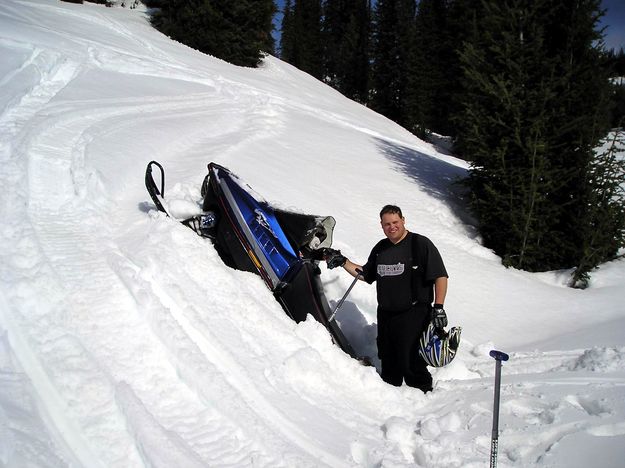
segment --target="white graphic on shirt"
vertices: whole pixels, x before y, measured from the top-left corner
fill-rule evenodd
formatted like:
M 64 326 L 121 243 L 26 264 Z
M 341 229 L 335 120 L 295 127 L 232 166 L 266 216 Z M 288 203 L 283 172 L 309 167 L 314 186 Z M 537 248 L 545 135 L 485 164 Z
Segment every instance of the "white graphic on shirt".
M 397 276 L 401 275 L 404 271 L 404 264 L 399 262 L 396 264 L 389 265 L 379 264 L 377 266 L 377 271 L 378 275 L 383 277 L 386 276 Z

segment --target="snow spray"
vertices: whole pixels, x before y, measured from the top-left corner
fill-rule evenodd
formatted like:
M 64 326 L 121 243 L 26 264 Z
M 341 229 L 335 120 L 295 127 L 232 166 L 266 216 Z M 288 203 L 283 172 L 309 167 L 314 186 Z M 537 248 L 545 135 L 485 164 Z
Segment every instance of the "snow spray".
M 502 361 L 506 361 L 510 358 L 507 354 L 496 350 L 491 350 L 489 354 L 496 362 L 494 398 L 493 415 L 492 436 L 491 441 L 490 464 L 490 468 L 496 468 L 497 464 L 498 442 L 499 409 L 500 401 L 500 394 L 501 372 Z

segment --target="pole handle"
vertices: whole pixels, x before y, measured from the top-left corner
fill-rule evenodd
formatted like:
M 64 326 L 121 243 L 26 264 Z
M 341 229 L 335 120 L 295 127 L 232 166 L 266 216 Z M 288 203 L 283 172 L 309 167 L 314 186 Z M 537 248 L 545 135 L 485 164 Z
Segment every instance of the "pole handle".
M 508 361 L 509 357 L 509 355 L 503 352 L 495 350 L 491 350 L 489 353 L 490 356 L 498 361 Z

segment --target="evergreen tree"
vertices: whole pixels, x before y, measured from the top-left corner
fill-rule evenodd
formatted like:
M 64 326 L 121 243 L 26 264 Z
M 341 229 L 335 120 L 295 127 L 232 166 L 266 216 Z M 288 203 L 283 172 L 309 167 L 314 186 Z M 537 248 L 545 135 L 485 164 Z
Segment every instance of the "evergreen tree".
M 285 7 L 285 15 L 282 22 L 282 51 L 281 58 L 289 63 L 319 79 L 323 78 L 323 48 L 321 27 L 322 15 L 321 0 L 295 0 L 293 5 L 287 0 Z
M 616 76 L 621 77 L 625 77 L 625 50 L 621 47 L 618 53 L 614 53 L 614 66 L 613 68 Z
M 599 0 L 581 0 L 570 5 L 555 1 L 512 0 L 501 2 L 492 0 L 482 2 L 473 18 L 472 29 L 461 55 L 465 73 L 464 109 L 458 122 L 459 146 L 472 161 L 469 184 L 472 189 L 474 207 L 485 243 L 503 257 L 506 265 L 533 271 L 571 267 L 578 264 L 584 255 L 585 231 L 581 226 L 588 226 L 592 217 L 588 208 L 594 197 L 588 177 L 595 157 L 593 150 L 606 133 L 608 82 L 601 69 L 600 35 L 596 29 L 599 12 Z
M 587 286 L 590 278 L 590 272 L 601 263 L 617 256 L 620 249 L 625 246 L 625 160 L 622 156 L 625 152 L 625 132 L 621 129 L 612 133 L 606 140 L 606 144 L 593 161 L 588 177 L 588 184 L 590 189 L 588 221 L 579 227 L 584 231 L 582 236 L 583 242 L 581 246 L 582 255 L 578 262 L 571 280 L 571 286 L 583 288 Z
M 378 112 L 407 128 L 411 127 L 410 111 L 406 99 L 407 95 L 409 70 L 414 59 L 415 35 L 415 0 L 378 0 L 374 12 L 372 47 L 372 74 L 371 107 Z
M 546 139 L 548 111 L 553 96 L 547 83 L 541 82 L 543 77 L 552 75 L 549 63 L 545 58 L 542 45 L 543 31 L 536 11 L 531 14 L 522 8 L 521 0 L 509 2 L 485 2 L 483 12 L 475 18 L 475 33 L 463 51 L 462 58 L 465 70 L 466 96 L 460 136 L 461 146 L 473 163 L 469 183 L 472 190 L 472 202 L 485 243 L 503 256 L 505 265 L 531 269 L 537 267 L 535 247 L 550 235 L 548 221 L 553 214 L 544 196 L 552 190 L 558 176 L 557 169 L 551 167 L 548 160 Z
M 622 127 L 625 120 L 625 78 L 620 78 L 616 80 L 613 87 L 611 114 L 612 116 L 610 120 L 613 127 Z
M 369 0 L 326 0 L 324 8 L 323 30 L 324 56 L 324 80 L 333 87 L 348 97 L 361 102 L 365 102 L 368 96 L 368 90 L 369 60 L 368 56 L 370 9 Z
M 583 246 L 587 244 L 589 232 L 585 228 L 592 224 L 593 203 L 596 198 L 591 180 L 591 174 L 596 163 L 595 150 L 609 131 L 609 106 L 610 90 L 609 73 L 603 65 L 604 56 L 602 36 L 597 24 L 601 15 L 600 0 L 584 0 L 568 6 L 554 1 L 548 20 L 547 36 L 548 54 L 553 58 L 556 73 L 555 88 L 557 110 L 551 123 L 552 152 L 550 158 L 554 164 L 567 170 L 560 189 L 549 194 L 550 202 L 564 209 L 556 227 L 566 242 L 558 246 L 562 262 L 560 267 L 578 266 L 585 254 Z
M 481 5 L 481 0 L 419 0 L 412 31 L 401 35 L 408 38 L 408 46 L 403 54 L 405 91 L 403 99 L 404 103 L 404 125 L 420 137 L 427 138 L 429 132 L 435 132 L 455 137 L 457 133 L 455 124 L 455 120 L 461 109 L 462 69 L 458 50 L 471 31 L 469 19 Z M 404 29 L 398 27 L 398 35 Z
M 280 58 L 289 63 L 293 63 L 295 59 L 295 44 L 296 38 L 293 23 L 293 6 L 291 0 L 286 0 L 284 5 L 281 26 L 281 35 Z
M 275 41 L 272 33 L 274 29 L 273 18 L 277 11 L 274 0 L 253 0 L 248 3 L 248 8 L 244 17 L 249 23 L 244 22 L 242 28 L 245 34 L 247 29 L 251 30 L 249 37 L 254 45 L 262 53 L 275 54 Z
M 612 127 L 620 127 L 625 121 L 625 52 L 622 47 L 618 53 L 613 50 L 609 51 L 606 56 L 606 66 L 610 72 L 610 75 L 613 86 L 611 98 L 611 117 L 610 121 Z
M 414 55 L 409 73 L 407 98 L 410 116 L 415 133 L 424 138 L 430 130 L 445 134 L 452 133 L 449 118 L 451 107 L 452 86 L 450 86 L 453 77 L 449 73 L 453 69 L 453 63 L 455 46 L 451 39 L 448 22 L 448 2 L 443 0 L 420 0 L 416 15 Z
M 257 66 L 262 59 L 263 52 L 273 53 L 273 40 L 271 32 L 273 28 L 272 19 L 276 8 L 272 0 L 242 0 L 235 2 L 224 0 L 172 0 L 164 3 L 160 12 L 153 16 L 152 22 L 160 31 L 176 40 L 200 51 L 217 57 L 237 65 L 248 66 Z

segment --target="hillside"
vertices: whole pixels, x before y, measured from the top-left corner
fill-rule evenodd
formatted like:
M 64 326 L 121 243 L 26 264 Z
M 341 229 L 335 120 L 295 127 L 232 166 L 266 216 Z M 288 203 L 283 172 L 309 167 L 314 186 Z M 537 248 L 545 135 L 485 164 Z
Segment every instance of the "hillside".
M 499 466 L 619 467 L 625 455 L 625 348 L 625 260 L 604 264 L 585 291 L 565 287 L 567 271 L 534 274 L 503 268 L 499 258 L 482 246 L 464 206 L 462 190 L 453 182 L 466 175 L 467 163 L 438 151 L 400 127 L 275 58 L 268 56 L 260 70 L 236 67 L 176 43 L 151 28 L 144 11 L 41 0 L 5 0 L 0 3 L 0 218 L 0 466 L 169 467 L 217 466 L 316 467 L 486 466 L 490 449 L 494 364 L 487 351 L 495 347 L 512 355 L 503 370 Z M 210 242 L 156 211 L 142 183 L 147 162 L 159 160 L 167 171 L 166 195 L 178 208 L 197 207 L 207 163 L 214 161 L 229 168 L 275 206 L 337 218 L 333 245 L 355 261 L 364 261 L 375 242 L 383 236 L 376 213 L 387 202 L 402 206 L 409 229 L 430 237 L 441 251 L 451 277 L 446 308 L 452 324 L 464 327 L 460 354 L 451 365 L 435 372 L 435 389 L 431 394 L 385 385 L 372 367 L 362 367 L 332 344 L 326 330 L 312 320 L 297 325 L 286 316 L 258 276 L 226 268 Z M 375 355 L 375 287 L 359 283 L 337 316 L 344 333 L 362 354 Z M 349 275 L 321 267 L 326 296 L 335 304 L 350 284 Z

